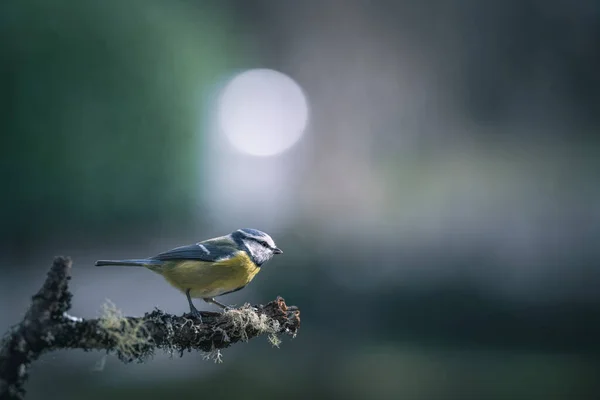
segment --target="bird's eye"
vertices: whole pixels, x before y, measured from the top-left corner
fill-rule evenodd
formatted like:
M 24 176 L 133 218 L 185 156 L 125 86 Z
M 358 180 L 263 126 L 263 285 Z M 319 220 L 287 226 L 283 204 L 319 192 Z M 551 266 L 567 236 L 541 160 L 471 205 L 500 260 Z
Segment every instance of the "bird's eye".
M 259 243 L 265 247 L 270 248 L 269 244 L 268 243 L 264 241 L 260 241 Z

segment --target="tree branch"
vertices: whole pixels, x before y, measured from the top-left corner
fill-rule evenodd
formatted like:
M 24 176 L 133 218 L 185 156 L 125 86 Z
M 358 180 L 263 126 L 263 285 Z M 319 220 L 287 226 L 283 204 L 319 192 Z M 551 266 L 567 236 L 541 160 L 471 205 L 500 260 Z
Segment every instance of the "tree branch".
M 245 306 L 222 313 L 202 312 L 202 324 L 188 314 L 181 316 L 167 314 L 158 309 L 141 317 L 123 317 L 114 306 L 106 306 L 103 318 L 87 320 L 71 316 L 66 312 L 70 309 L 72 295 L 67 288 L 70 279 L 71 259 L 57 256 L 41 289 L 33 296 L 31 306 L 20 323 L 9 330 L 0 344 L 0 400 L 23 399 L 25 394 L 24 386 L 27 379 L 29 365 L 45 352 L 61 349 L 105 350 L 109 353 L 114 353 L 124 362 L 138 361 L 142 362 L 157 349 L 182 355 L 184 351 L 201 350 L 220 360 L 220 350 L 240 341 L 246 341 L 261 334 L 267 334 L 274 345 L 278 344 L 278 333 L 295 336 L 300 325 L 299 310 L 295 307 L 286 305 L 281 296 L 266 305 Z

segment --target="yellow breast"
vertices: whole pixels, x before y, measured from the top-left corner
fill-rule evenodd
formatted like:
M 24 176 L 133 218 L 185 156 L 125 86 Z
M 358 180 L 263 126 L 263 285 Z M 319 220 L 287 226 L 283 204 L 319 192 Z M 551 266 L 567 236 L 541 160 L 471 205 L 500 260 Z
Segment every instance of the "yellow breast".
M 240 251 L 233 257 L 226 260 L 215 262 L 208 262 L 196 260 L 178 261 L 174 261 L 168 262 L 160 272 L 169 283 L 178 289 L 184 292 L 190 289 L 190 296 L 194 298 L 205 298 L 217 296 L 240 289 L 247 285 L 261 269 L 253 262 L 244 251 Z

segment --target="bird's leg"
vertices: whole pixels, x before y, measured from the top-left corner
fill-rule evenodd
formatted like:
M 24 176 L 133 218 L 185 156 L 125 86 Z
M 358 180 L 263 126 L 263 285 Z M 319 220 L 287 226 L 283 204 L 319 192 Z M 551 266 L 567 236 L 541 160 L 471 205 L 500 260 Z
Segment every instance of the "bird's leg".
M 204 301 L 208 303 L 212 303 L 212 304 L 216 305 L 221 308 L 225 311 L 228 311 L 233 309 L 233 307 L 225 305 L 219 302 L 213 298 L 203 298 Z
M 200 313 L 195 307 L 192 302 L 190 295 L 190 289 L 187 289 L 186 292 L 186 296 L 189 304 L 190 310 L 191 315 L 198 319 L 202 324 L 202 318 Z

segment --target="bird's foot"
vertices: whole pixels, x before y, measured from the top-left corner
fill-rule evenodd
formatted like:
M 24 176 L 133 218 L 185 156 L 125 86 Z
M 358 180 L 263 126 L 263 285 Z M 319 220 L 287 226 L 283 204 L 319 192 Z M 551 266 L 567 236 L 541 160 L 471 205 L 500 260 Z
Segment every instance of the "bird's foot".
M 191 315 L 191 316 L 199 321 L 199 323 L 203 323 L 202 317 L 200 311 L 196 310 L 198 309 L 194 309 L 190 311 L 189 315 Z
M 224 313 L 230 311 L 234 310 L 235 308 L 234 306 L 230 306 L 228 305 L 223 307 L 223 311 Z

